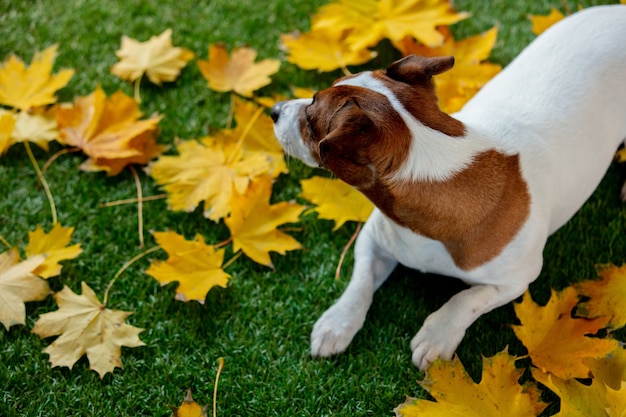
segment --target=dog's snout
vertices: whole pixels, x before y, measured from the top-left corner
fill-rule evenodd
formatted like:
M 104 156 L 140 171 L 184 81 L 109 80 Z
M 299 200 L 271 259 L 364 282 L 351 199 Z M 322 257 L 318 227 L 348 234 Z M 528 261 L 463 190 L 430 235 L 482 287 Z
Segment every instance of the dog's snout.
M 282 107 L 283 107 L 285 102 L 281 101 L 274 104 L 271 109 L 270 114 L 273 121 L 276 122 L 278 121 Z

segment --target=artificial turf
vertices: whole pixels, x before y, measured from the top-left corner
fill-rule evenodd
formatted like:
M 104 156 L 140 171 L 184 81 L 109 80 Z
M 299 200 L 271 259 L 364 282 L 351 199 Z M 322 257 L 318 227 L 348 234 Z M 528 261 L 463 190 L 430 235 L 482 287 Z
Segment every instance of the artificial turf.
M 134 312 L 127 322 L 146 329 L 140 336 L 147 346 L 123 351 L 123 368 L 100 379 L 83 358 L 71 369 L 51 367 L 43 350 L 52 340 L 42 340 L 29 332 L 39 315 L 57 309 L 52 299 L 27 305 L 27 325 L 0 331 L 0 415 L 7 416 L 167 416 L 181 401 L 190 386 L 198 403 L 210 404 L 218 357 L 226 359 L 218 393 L 218 416 L 388 416 L 407 396 L 425 396 L 415 381 L 424 377 L 411 363 L 409 342 L 426 316 L 462 287 L 457 281 L 400 268 L 378 292 L 365 325 L 345 354 L 324 361 L 309 358 L 309 334 L 316 319 L 343 291 L 350 273 L 352 258 L 348 255 L 340 281 L 333 278 L 340 253 L 357 225 L 349 224 L 333 234 L 331 222 L 304 217 L 299 231 L 291 232 L 306 249 L 273 258 L 274 271 L 241 258 L 227 270 L 234 276 L 227 289 L 212 289 L 204 305 L 174 301 L 174 284 L 163 287 L 142 272 L 149 266 L 146 258 L 130 267 L 112 289 L 108 306 Z M 100 84 L 110 94 L 120 88 L 132 96 L 132 86 L 109 73 L 123 34 L 142 40 L 171 27 L 175 45 L 184 46 L 206 60 L 208 44 L 222 41 L 230 48 L 246 44 L 258 50 L 260 58 L 281 58 L 279 34 L 308 29 L 310 16 L 325 0 L 215 0 L 202 3 L 188 0 L 106 1 L 84 0 L 17 1 L 0 0 L 0 60 L 13 52 L 29 62 L 34 52 L 55 43 L 60 44 L 56 68 L 73 67 L 77 74 L 59 94 L 61 102 L 89 93 Z M 77 227 L 72 241 L 81 243 L 84 251 L 77 259 L 65 262 L 62 275 L 50 281 L 56 291 L 67 285 L 77 292 L 84 280 L 101 296 L 116 271 L 138 252 L 136 206 L 101 207 L 102 202 L 135 197 L 134 181 L 128 170 L 116 177 L 79 172 L 82 155 L 72 154 L 59 158 L 46 173 L 62 225 Z M 595 277 L 595 263 L 623 263 L 626 258 L 626 212 L 618 197 L 623 175 L 615 164 L 591 199 L 573 219 L 547 242 L 543 274 L 530 288 L 537 300 L 546 301 L 552 288 L 562 288 L 575 281 Z M 173 143 L 175 138 L 198 138 L 225 126 L 230 96 L 210 91 L 193 61 L 177 81 L 160 88 L 142 84 L 143 112 L 163 114 L 159 143 Z M 0 159 L 0 236 L 22 248 L 37 223 L 51 228 L 49 205 L 23 147 L 17 145 Z M 533 38 L 527 14 L 547 14 L 552 6 L 562 8 L 562 1 L 456 0 L 456 9 L 473 13 L 471 18 L 451 27 L 458 40 L 499 25 L 499 36 L 490 61 L 506 65 Z M 510 304 L 482 317 L 469 330 L 457 353 L 473 376 L 480 375 L 481 355 L 490 356 L 508 346 L 513 354 L 525 354 L 508 325 L 516 321 Z M 192 213 L 168 212 L 164 200 L 144 204 L 144 217 L 146 230 L 172 230 L 190 237 L 201 232 L 208 242 L 221 242 L 228 236 L 225 226 L 204 219 L 199 210 Z M 329 84 L 340 73 L 319 74 L 284 63 L 272 84 L 261 93 L 287 93 L 292 85 L 320 88 Z M 290 159 L 291 174 L 280 177 L 275 186 L 275 199 L 295 199 L 299 191 L 298 179 L 320 173 Z M 379 57 L 367 67 L 385 66 L 397 55 L 383 42 Z M 160 193 L 148 176 L 141 174 L 144 196 Z M 36 158 L 42 163 L 51 155 L 35 148 Z M 579 1 L 566 1 L 572 11 L 577 9 Z M 603 2 L 581 1 L 583 7 Z M 155 244 L 148 233 L 147 246 Z

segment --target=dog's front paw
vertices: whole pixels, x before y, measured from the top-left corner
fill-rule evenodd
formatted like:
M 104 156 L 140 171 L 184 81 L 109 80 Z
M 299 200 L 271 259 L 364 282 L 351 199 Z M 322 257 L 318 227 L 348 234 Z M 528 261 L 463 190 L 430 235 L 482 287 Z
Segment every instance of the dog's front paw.
M 424 371 L 438 358 L 446 360 L 450 360 L 461 341 L 465 332 L 464 330 L 434 326 L 427 321 L 411 341 L 412 359 L 414 363 L 420 370 Z
M 348 346 L 357 332 L 362 327 L 364 320 L 364 315 L 360 314 L 352 309 L 336 304 L 327 310 L 318 320 L 314 326 L 311 336 L 311 355 L 314 357 L 328 357 L 343 352 Z

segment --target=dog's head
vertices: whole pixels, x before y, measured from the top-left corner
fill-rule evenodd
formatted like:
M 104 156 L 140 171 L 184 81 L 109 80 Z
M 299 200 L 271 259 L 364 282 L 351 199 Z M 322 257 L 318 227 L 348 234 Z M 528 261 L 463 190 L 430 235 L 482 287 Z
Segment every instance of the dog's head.
M 426 58 L 412 55 L 394 63 L 385 70 L 366 72 L 338 79 L 331 87 L 316 93 L 313 99 L 292 100 L 276 104 L 271 111 L 276 135 L 286 153 L 296 157 L 311 166 L 319 166 L 328 169 L 340 178 L 356 187 L 366 188 L 396 172 L 406 160 L 413 139 L 419 126 L 439 131 L 450 136 L 461 136 L 464 132 L 463 125 L 439 110 L 432 80 L 432 76 L 451 69 L 455 60 L 451 57 Z

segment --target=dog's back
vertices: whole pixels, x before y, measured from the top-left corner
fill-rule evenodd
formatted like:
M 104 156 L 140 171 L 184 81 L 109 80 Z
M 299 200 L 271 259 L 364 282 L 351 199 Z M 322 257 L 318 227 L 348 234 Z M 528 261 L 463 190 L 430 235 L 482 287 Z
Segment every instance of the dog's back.
M 552 233 L 572 216 L 598 185 L 618 146 L 626 137 L 626 6 L 615 5 L 595 7 L 581 11 L 550 28 L 523 51 L 510 65 L 488 84 L 455 116 L 469 125 L 476 125 L 498 139 L 504 151 L 520 154 L 523 172 L 536 198 L 536 210 L 551 211 L 549 228 Z

